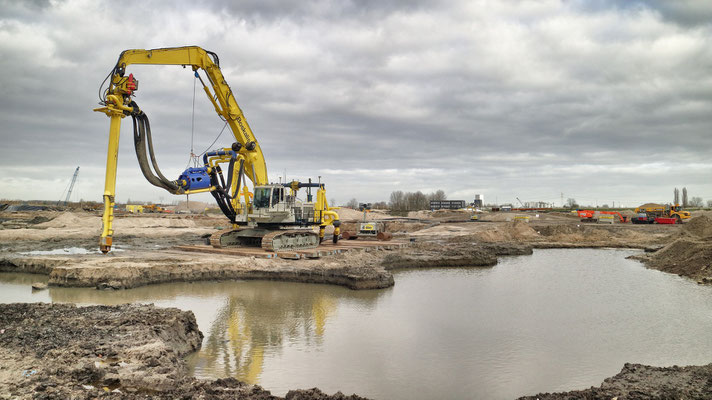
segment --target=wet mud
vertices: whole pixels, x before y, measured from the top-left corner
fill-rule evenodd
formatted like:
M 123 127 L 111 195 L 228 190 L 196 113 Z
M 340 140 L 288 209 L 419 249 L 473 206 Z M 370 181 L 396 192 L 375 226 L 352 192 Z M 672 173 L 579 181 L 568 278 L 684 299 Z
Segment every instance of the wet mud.
M 117 399 L 152 398 L 171 399 L 180 398 L 249 399 L 280 399 L 259 386 L 242 383 L 234 379 L 206 381 L 190 377 L 183 357 L 199 348 L 204 335 L 199 331 L 193 313 L 171 308 L 164 309 L 148 305 L 97 306 L 81 307 L 65 304 L 0 304 L 0 399 L 69 399 L 109 398 Z M 286 399 L 362 399 L 357 395 L 346 396 L 340 393 L 329 396 L 316 389 L 290 391 Z
M 712 398 L 712 363 L 704 366 L 668 367 L 657 367 L 638 364 L 625 364 L 620 373 L 607 379 L 598 387 L 592 387 L 588 389 L 556 393 L 544 393 L 519 398 L 518 400 L 629 400 L 678 399 L 700 400 Z

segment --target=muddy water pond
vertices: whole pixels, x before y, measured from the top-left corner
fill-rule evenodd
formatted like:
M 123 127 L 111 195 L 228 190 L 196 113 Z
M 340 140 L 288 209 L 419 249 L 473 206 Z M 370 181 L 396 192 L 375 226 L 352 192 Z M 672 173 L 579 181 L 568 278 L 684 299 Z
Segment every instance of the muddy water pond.
M 374 291 L 353 291 L 335 286 L 253 281 L 210 282 L 166 284 L 121 291 L 56 288 L 32 292 L 29 285 L 42 279 L 38 275 L 0 274 L 0 302 L 71 302 L 81 304 L 113 304 L 129 302 L 149 302 L 193 311 L 205 336 L 202 349 L 187 360 L 197 377 L 212 378 L 231 376 L 260 385 L 281 396 L 289 389 L 318 387 L 330 394 L 338 390 L 379 399 L 509 399 L 526 394 L 587 388 L 618 372 L 626 361 L 662 366 L 712 363 L 712 289 L 682 278 L 645 268 L 639 263 L 625 258 L 636 250 L 537 250 L 531 256 L 501 258 L 498 265 L 490 268 L 407 270 L 396 272 L 394 288 Z

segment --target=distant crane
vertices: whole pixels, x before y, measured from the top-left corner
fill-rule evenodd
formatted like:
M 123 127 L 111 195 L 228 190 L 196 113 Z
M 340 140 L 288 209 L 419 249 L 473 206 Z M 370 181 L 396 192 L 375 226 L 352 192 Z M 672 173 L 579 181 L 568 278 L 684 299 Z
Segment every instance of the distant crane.
M 72 178 L 66 197 L 64 201 L 64 205 L 66 206 L 69 200 L 74 186 L 78 175 L 79 167 L 80 166 L 78 166 L 75 171 Z M 59 202 L 58 200 L 58 206 L 61 201 L 61 198 Z
M 525 206 L 521 200 L 517 197 L 516 198 L 519 202 L 522 208 L 525 208 Z

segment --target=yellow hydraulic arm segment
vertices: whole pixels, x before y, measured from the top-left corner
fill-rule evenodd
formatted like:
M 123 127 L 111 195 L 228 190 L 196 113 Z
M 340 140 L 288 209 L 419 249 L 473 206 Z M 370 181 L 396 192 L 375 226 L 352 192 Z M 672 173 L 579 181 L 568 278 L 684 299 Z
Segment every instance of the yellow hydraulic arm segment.
M 244 174 L 256 185 L 268 184 L 266 164 L 260 147 L 219 67 L 219 62 L 216 55 L 196 46 L 169 48 L 148 50 L 136 49 L 123 51 L 109 77 L 109 86 L 102 99 L 103 107 L 93 110 L 107 114 L 111 119 L 105 182 L 103 228 L 99 246 L 104 253 L 111 249 L 113 232 L 112 227 L 119 139 L 120 133 L 121 119 L 135 111 L 131 101 L 132 92 L 137 90 L 138 82 L 131 75 L 125 76 L 126 68 L 132 64 L 172 65 L 191 66 L 194 71 L 202 69 L 208 78 L 210 87 L 204 84 L 204 90 L 219 116 L 229 125 L 235 138 L 242 146 L 240 153 L 244 161 Z M 176 191 L 179 195 L 182 191 Z

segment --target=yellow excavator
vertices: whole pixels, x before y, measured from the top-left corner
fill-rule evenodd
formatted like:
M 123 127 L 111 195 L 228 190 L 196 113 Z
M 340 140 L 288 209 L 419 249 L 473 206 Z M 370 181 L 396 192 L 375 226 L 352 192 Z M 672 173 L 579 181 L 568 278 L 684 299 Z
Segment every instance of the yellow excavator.
M 259 145 L 220 69 L 218 55 L 196 46 L 147 50 L 139 49 L 123 51 L 115 65 L 102 84 L 100 90 L 100 107 L 93 110 L 110 116 L 110 126 L 104 194 L 103 225 L 99 249 L 104 253 L 110 252 L 112 245 L 117 163 L 121 120 L 129 115 L 133 121 L 134 146 L 141 171 L 150 183 L 173 194 L 182 195 L 210 192 L 232 226 L 211 236 L 210 243 L 216 247 L 240 245 L 259 246 L 269 251 L 314 248 L 324 239 L 326 226 L 334 225 L 333 242 L 338 242 L 340 221 L 337 213 L 327 203 L 324 184 L 298 181 L 275 184 L 268 181 L 266 163 Z M 232 131 L 235 141 L 230 147 L 204 152 L 202 167 L 187 168 L 176 180 L 169 180 L 161 173 L 156 160 L 148 117 L 132 98 L 138 89 L 138 81 L 133 74 L 127 74 L 127 68 L 133 64 L 190 66 L 218 115 Z M 306 201 L 297 200 L 297 194 L 300 189 L 306 189 Z M 253 192 L 248 191 L 247 179 L 252 182 Z M 312 189 L 316 189 L 316 200 L 312 194 Z M 318 225 L 319 234 L 313 230 Z

